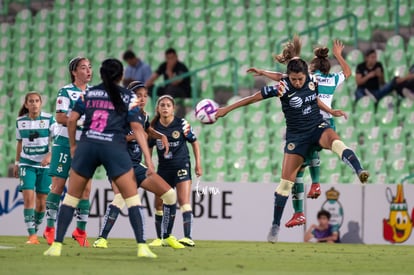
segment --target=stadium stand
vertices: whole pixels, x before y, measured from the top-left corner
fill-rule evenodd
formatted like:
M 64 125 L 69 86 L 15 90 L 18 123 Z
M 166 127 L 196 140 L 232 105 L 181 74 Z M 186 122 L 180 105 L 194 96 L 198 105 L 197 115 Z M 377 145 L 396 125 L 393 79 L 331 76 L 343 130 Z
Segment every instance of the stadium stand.
M 154 67 L 163 60 L 163 52 L 168 47 L 175 47 L 181 59 L 188 63 L 190 69 L 196 69 L 228 57 L 235 57 L 239 63 L 238 76 L 250 89 L 253 85 L 253 78 L 246 75 L 245 70 L 250 66 L 271 69 L 275 68 L 272 57 L 278 39 L 351 13 L 358 16 L 357 30 L 361 45 L 377 46 L 380 60 L 386 69 L 386 79 L 390 79 L 396 74 L 405 74 L 408 67 L 414 63 L 414 38 L 403 34 L 388 35 L 385 43 L 374 41 L 374 30 L 381 29 L 384 36 L 394 29 L 396 12 L 401 27 L 405 27 L 411 34 L 414 5 L 413 0 L 400 0 L 398 12 L 392 0 L 332 0 L 291 0 L 244 1 L 232 0 L 139 0 L 131 1 L 113 0 L 100 0 L 15 1 L 5 0 L 2 12 L 3 21 L 0 26 L 0 149 L 1 153 L 0 176 L 7 176 L 7 165 L 14 161 L 15 148 L 14 133 L 14 121 L 23 96 L 28 90 L 37 90 L 42 93 L 44 100 L 44 111 L 54 111 L 54 100 L 58 88 L 67 83 L 67 63 L 73 56 L 84 55 L 92 59 L 96 82 L 100 61 L 109 56 L 120 58 L 123 51 L 132 47 L 136 53 Z M 191 113 L 187 115 L 202 142 L 205 176 L 206 180 L 277 182 L 281 166 L 284 131 L 284 121 L 278 100 L 269 100 L 232 113 L 214 125 L 201 125 Z M 337 91 L 333 105 L 350 113 L 350 119 L 337 119 L 337 130 L 347 143 L 358 147 L 357 151 L 372 174 L 371 183 L 382 182 L 393 183 L 414 170 L 413 144 L 414 114 L 412 101 L 390 96 L 382 100 L 376 109 L 370 98 L 363 98 L 353 107 L 353 92 L 355 88 L 355 80 L 353 76 Z M 346 59 L 354 70 L 357 64 L 363 60 L 362 47 L 351 47 L 353 30 L 347 18 L 319 30 L 318 38 L 314 39 L 311 35 L 303 35 L 303 56 L 309 60 L 312 56 L 312 47 L 318 44 L 331 45 L 331 38 L 342 38 L 348 45 Z M 332 153 L 321 151 L 322 182 L 354 182 L 351 172 Z M 214 98 L 214 85 L 230 85 L 232 77 L 229 63 L 210 71 L 202 71 L 196 76 L 202 80 L 202 97 Z M 24 5 L 30 2 L 45 2 L 54 4 L 44 6 Z M 105 178 L 103 171 L 98 171 L 97 178 Z M 153 112 L 151 103 L 148 109 Z

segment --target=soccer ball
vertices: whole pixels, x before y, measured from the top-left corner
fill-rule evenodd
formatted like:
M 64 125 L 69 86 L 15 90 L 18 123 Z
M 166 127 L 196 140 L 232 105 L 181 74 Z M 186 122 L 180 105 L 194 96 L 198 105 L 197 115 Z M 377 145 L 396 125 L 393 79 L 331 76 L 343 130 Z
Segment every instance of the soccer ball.
M 218 107 L 219 107 L 217 103 L 210 99 L 202 99 L 196 106 L 195 111 L 195 115 L 198 120 L 204 124 L 211 124 L 215 122 L 216 121 L 216 117 L 215 116 L 217 112 Z

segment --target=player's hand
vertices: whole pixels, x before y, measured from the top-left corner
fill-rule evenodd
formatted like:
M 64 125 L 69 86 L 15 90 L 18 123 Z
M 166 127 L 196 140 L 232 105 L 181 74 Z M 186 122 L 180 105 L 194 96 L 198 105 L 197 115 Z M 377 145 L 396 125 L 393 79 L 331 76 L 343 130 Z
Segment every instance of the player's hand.
M 151 176 L 151 175 L 155 174 L 155 169 L 153 164 L 152 161 L 146 163 L 147 168 L 147 172 L 146 173 L 147 177 Z
M 341 56 L 342 54 L 342 52 L 344 48 L 344 46 L 342 42 L 338 40 L 334 40 L 333 47 L 332 51 L 333 51 L 334 56 Z
M 261 76 L 262 74 L 262 70 L 252 67 L 251 69 L 250 67 L 247 71 L 247 73 L 252 73 L 254 77 L 255 76 Z
M 201 166 L 197 165 L 195 167 L 195 173 L 197 177 L 203 176 L 201 175 L 203 174 Z
M 346 120 L 348 117 L 348 116 L 344 111 L 340 110 L 332 110 L 332 115 L 335 117 L 339 117 L 343 116 Z
M 15 164 L 13 168 L 13 174 L 15 178 L 19 178 L 19 165 L 17 164 Z
M 167 156 L 169 152 L 169 143 L 167 138 L 164 134 L 163 136 L 162 134 L 161 141 L 165 149 L 164 156 Z
M 44 167 L 50 164 L 51 156 L 51 154 L 47 154 L 41 162 L 41 166 Z
M 215 113 L 215 118 L 217 119 L 221 117 L 224 117 L 227 113 L 226 109 L 224 108 L 226 107 L 221 107 L 223 108 L 218 108 L 216 114 Z
M 278 87 L 278 97 L 282 97 L 286 92 L 287 83 L 283 80 L 279 82 Z

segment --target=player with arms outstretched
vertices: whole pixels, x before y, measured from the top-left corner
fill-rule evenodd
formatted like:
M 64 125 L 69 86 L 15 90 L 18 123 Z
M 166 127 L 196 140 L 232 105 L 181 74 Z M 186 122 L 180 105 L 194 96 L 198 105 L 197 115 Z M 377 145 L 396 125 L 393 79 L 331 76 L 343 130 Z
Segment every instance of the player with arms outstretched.
M 142 163 L 142 151 L 139 144 L 136 141 L 132 131 L 130 131 L 126 137 L 128 144 L 128 151 L 132 161 L 138 189 L 140 187 L 155 194 L 163 200 L 163 218 L 162 227 L 164 243 L 176 249 L 184 248 L 185 247 L 172 236 L 170 236 L 173 226 L 176 213 L 176 201 L 177 195 L 173 188 L 167 183 L 156 173 L 146 176 L 147 169 Z M 93 246 L 97 248 L 107 248 L 107 238 L 120 212 L 125 205 L 125 202 L 116 185 L 112 183 L 112 187 L 115 195 L 113 200 L 106 210 L 103 224 L 98 239 L 94 242 Z M 154 130 L 149 124 L 149 116 L 145 113 L 144 108 L 147 102 L 148 96 L 148 90 L 141 81 L 134 81 L 129 84 L 127 88 L 135 93 L 137 97 L 138 105 L 141 111 L 140 115 L 145 118 L 142 122 L 144 128 L 151 137 L 161 140 L 166 149 L 168 155 L 169 145 L 166 136 Z
M 72 157 L 72 162 L 67 193 L 59 209 L 57 224 L 56 238 L 49 249 L 43 253 L 48 256 L 60 256 L 65 233 L 73 217 L 73 214 L 88 183 L 98 166 L 103 165 L 110 180 L 116 184 L 128 208 L 129 219 L 138 245 L 138 257 L 156 258 L 157 257 L 149 248 L 145 241 L 142 208 L 140 198 L 137 192 L 137 187 L 130 157 L 127 150 L 127 143 L 125 137 L 128 126 L 132 129 L 136 139 L 144 155 L 148 176 L 155 172 L 142 123 L 143 117 L 139 115 L 140 110 L 134 93 L 119 86 L 123 73 L 122 63 L 116 59 L 105 59 L 101 65 L 100 72 L 102 83 L 87 90 L 85 94 L 76 103 L 68 121 L 68 131 Z M 80 140 L 76 143 L 76 131 L 77 123 L 82 115 L 86 116 Z
M 184 119 L 179 118 L 174 115 L 175 103 L 174 99 L 168 95 L 164 95 L 157 100 L 155 117 L 151 122 L 151 126 L 157 131 L 167 136 L 170 146 L 169 154 L 165 154 L 165 149 L 159 140 L 152 139 L 149 143 L 151 147 L 156 146 L 159 160 L 158 173 L 169 185 L 177 190 L 178 201 L 183 218 L 184 236 L 179 242 L 187 246 L 196 246 L 191 236 L 193 215 L 190 203 L 191 193 L 191 171 L 190 158 L 186 142 L 189 142 L 192 146 L 195 158 L 195 172 L 198 177 L 202 175 L 200 148 L 195 135 L 189 123 Z M 150 246 L 162 246 L 161 236 L 162 208 L 162 202 L 160 198 L 156 197 L 155 205 L 156 209 L 155 222 L 157 234 L 157 239 L 150 243 Z
M 15 177 L 20 177 L 20 183 L 19 190 L 23 193 L 24 209 L 24 219 L 29 236 L 27 244 L 38 244 L 40 243 L 37 237 L 38 226 L 42 223 L 45 212 L 47 195 L 50 191 L 51 179 L 48 175 L 49 164 L 51 159 L 50 150 L 51 139 L 54 135 L 56 123 L 54 117 L 50 114 L 41 111 L 42 100 L 40 94 L 36 92 L 30 92 L 26 94 L 24 103 L 19 112 L 19 116 L 16 120 L 16 138 L 17 142 L 15 164 L 13 173 Z
M 330 111 L 321 101 L 317 95 L 318 91 L 317 82 L 309 75 L 307 63 L 298 57 L 300 52 L 300 42 L 298 37 L 294 37 L 293 43 L 288 43 L 283 52 L 275 57 L 278 62 L 287 64 L 287 77 L 283 77 L 277 85 L 264 87 L 259 91 L 251 96 L 246 97 L 228 106 L 218 109 L 216 117 L 223 117 L 229 112 L 237 108 L 251 104 L 267 98 L 275 97 L 279 97 L 282 104 L 282 110 L 285 116 L 287 129 L 281 180 L 275 191 L 274 212 L 272 226 L 267 238 L 269 242 L 276 242 L 280 226 L 280 222 L 287 199 L 292 189 L 297 174 L 301 168 L 305 158 L 312 146 L 321 146 L 322 148 L 329 149 L 336 153 L 345 163 L 349 165 L 358 176 L 362 183 L 366 182 L 369 175 L 367 171 L 362 168 L 358 158 L 353 151 L 342 142 L 337 134 L 323 118 L 320 112 L 320 108 L 331 113 L 335 116 L 339 115 L 343 115 L 343 111 Z

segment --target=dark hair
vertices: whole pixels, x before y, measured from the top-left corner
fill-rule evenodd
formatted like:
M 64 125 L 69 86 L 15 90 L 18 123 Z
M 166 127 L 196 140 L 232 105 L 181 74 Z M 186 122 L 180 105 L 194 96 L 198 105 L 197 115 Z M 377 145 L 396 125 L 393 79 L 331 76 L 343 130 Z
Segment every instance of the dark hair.
M 370 55 L 377 52 L 375 51 L 377 50 L 371 48 L 367 50 L 364 52 L 364 57 L 368 57 Z
M 40 94 L 40 93 L 33 91 L 31 92 L 30 92 L 25 95 L 25 99 L 23 104 L 18 113 L 18 116 L 22 116 L 28 114 L 29 112 L 29 111 L 25 106 L 25 105 L 27 102 L 29 98 L 29 96 L 33 95 L 37 95 L 40 99 L 41 103 L 42 102 L 42 98 Z
M 315 56 L 310 63 L 310 68 L 311 72 L 318 70 L 323 74 L 328 74 L 330 70 L 331 66 L 329 61 L 328 58 L 329 49 L 325 47 L 319 47 L 314 49 L 314 52 Z
M 121 97 L 119 88 L 120 88 L 117 84 L 121 79 L 123 75 L 123 65 L 119 60 L 115 59 L 107 59 L 102 62 L 100 69 L 100 73 L 105 89 L 108 94 L 110 99 L 114 106 L 116 111 L 119 113 L 125 112 L 126 108 L 125 104 Z
M 326 211 L 328 210 L 322 209 L 317 213 L 317 218 L 319 219 L 324 216 L 329 220 L 330 220 L 331 216 L 330 212 Z
M 72 73 L 74 70 L 75 72 L 80 62 L 84 60 L 88 60 L 88 59 L 84 57 L 78 57 L 80 56 L 76 57 L 71 60 L 70 60 L 68 68 L 69 68 L 70 78 L 71 76 L 71 82 L 73 83 L 75 82 L 75 78 L 73 74 Z
M 145 88 L 146 90 L 146 88 L 143 82 L 139 81 L 132 81 L 132 83 L 131 81 L 127 87 L 127 89 L 128 89 L 135 92 L 136 90 L 140 88 Z
M 275 60 L 276 61 L 283 64 L 287 64 L 288 62 L 294 58 L 298 58 L 300 56 L 301 48 L 301 42 L 299 36 L 295 35 L 292 41 L 288 41 L 284 46 L 282 53 L 273 56 Z
M 155 123 L 160 119 L 160 115 L 157 109 L 158 109 L 160 102 L 164 99 L 169 99 L 172 103 L 174 107 L 175 105 L 175 101 L 173 97 L 169 95 L 164 95 L 160 97 L 159 97 L 156 103 L 156 113 L 154 117 L 151 121 L 150 125 L 152 126 L 150 127 L 154 127 Z
M 123 60 L 126 61 L 131 59 L 136 58 L 136 57 L 135 53 L 131 50 L 126 50 L 123 55 Z
M 178 55 L 177 54 L 177 53 L 175 49 L 173 48 L 169 48 L 165 51 L 165 55 L 172 54 Z
M 303 59 L 297 58 L 290 60 L 287 65 L 287 69 L 286 73 L 289 75 L 291 73 L 302 73 L 306 75 L 308 75 L 308 66 L 306 62 Z

